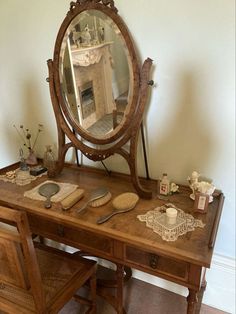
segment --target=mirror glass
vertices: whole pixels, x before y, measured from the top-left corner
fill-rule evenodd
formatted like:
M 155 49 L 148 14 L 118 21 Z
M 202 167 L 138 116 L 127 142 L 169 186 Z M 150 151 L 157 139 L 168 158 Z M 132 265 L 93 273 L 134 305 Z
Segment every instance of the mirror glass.
M 100 11 L 96 10 L 85 10 L 76 16 L 69 25 L 64 36 L 60 52 L 60 67 L 59 72 L 61 88 L 62 92 L 69 115 L 76 124 L 95 138 L 109 138 L 121 128 L 129 111 L 133 95 L 133 76 L 131 59 L 129 53 L 125 40 L 120 30 L 111 18 Z

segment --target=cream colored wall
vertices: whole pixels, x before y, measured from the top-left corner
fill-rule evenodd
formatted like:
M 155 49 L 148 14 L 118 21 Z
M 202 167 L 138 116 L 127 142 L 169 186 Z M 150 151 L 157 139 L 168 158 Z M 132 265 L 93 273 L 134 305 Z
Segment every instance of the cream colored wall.
M 153 178 L 158 178 L 165 171 L 174 181 L 186 183 L 187 176 L 194 170 L 212 179 L 218 188 L 224 191 L 226 199 L 216 245 L 216 251 L 226 256 L 234 257 L 235 221 L 235 115 L 234 100 L 234 0 L 228 0 L 189 0 L 164 1 L 160 0 L 147 0 L 125 1 L 117 0 L 116 4 L 120 14 L 126 21 L 137 45 L 142 62 L 146 57 L 151 57 L 154 61 L 152 77 L 157 84 L 151 93 L 150 100 L 145 116 L 145 124 L 150 174 Z M 58 28 L 68 9 L 70 1 L 62 0 L 39 1 L 25 0 L 0 1 L 0 37 L 1 41 L 0 56 L 1 63 L 0 70 L 0 137 L 1 149 L 0 166 L 2 167 L 17 160 L 20 142 L 12 125 L 21 123 L 36 131 L 37 123 L 43 123 L 45 130 L 38 144 L 38 154 L 42 156 L 45 144 L 57 144 L 56 126 L 50 101 L 48 86 L 45 80 L 48 74 L 46 60 L 52 57 L 54 43 Z M 106 163 L 111 169 L 129 170 L 124 161 L 118 157 L 108 159 Z M 140 174 L 145 174 L 140 147 L 139 152 L 139 166 Z

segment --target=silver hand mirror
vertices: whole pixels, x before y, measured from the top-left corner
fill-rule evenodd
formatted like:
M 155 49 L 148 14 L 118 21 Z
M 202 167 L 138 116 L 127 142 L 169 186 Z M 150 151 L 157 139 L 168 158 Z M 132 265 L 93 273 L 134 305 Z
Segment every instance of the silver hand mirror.
M 46 197 L 46 200 L 44 204 L 44 207 L 48 209 L 49 208 L 51 208 L 51 197 L 57 193 L 59 192 L 60 188 L 58 184 L 54 183 L 46 183 L 40 186 L 38 191 L 40 195 Z

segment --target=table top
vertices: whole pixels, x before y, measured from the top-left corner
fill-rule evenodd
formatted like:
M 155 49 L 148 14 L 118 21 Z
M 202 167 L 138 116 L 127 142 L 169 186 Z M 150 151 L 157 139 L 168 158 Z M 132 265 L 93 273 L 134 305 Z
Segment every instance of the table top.
M 217 192 L 212 203 L 208 207 L 207 214 L 195 213 L 193 210 L 193 202 L 189 196 L 191 192 L 188 186 L 180 186 L 180 192 L 170 196 L 168 201 L 158 199 L 156 193 L 158 183 L 154 180 L 141 180 L 142 184 L 153 190 L 153 198 L 150 200 L 140 199 L 134 209 L 126 213 L 113 216 L 110 220 L 100 225 L 96 223 L 99 217 L 107 214 L 112 211 L 112 201 L 101 207 L 92 207 L 88 206 L 86 210 L 80 213 L 75 212 L 89 199 L 90 192 L 94 189 L 101 186 L 106 186 L 112 194 L 112 199 L 122 193 L 127 192 L 135 192 L 129 176 L 113 173 L 109 177 L 106 171 L 83 167 L 78 167 L 74 165 L 67 165 L 60 174 L 52 180 L 56 182 L 64 182 L 76 184 L 81 188 L 85 189 L 85 197 L 67 211 L 63 211 L 60 203 L 53 203 L 52 209 L 45 209 L 42 201 L 34 200 L 24 197 L 24 192 L 33 188 L 48 179 L 46 175 L 38 178 L 27 185 L 21 186 L 0 180 L 0 204 L 14 208 L 26 210 L 28 212 L 61 224 L 94 232 L 111 238 L 120 241 L 148 250 L 205 267 L 210 267 L 214 244 L 220 218 L 224 197 L 221 192 Z M 173 204 L 206 224 L 204 228 L 197 228 L 193 231 L 181 236 L 174 242 L 169 242 L 165 241 L 155 232 L 137 219 L 137 215 L 141 215 L 154 208 L 165 204 L 168 202 Z M 17 166 L 15 165 L 9 168 L 5 168 L 0 171 L 1 174 Z

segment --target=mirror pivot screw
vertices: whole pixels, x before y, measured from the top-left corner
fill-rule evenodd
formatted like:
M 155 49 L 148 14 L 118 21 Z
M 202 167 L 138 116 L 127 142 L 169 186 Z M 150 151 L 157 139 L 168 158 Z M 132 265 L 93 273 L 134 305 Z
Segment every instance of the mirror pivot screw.
M 154 81 L 153 80 L 149 80 L 151 81 L 148 81 L 148 85 L 153 86 L 154 85 Z

